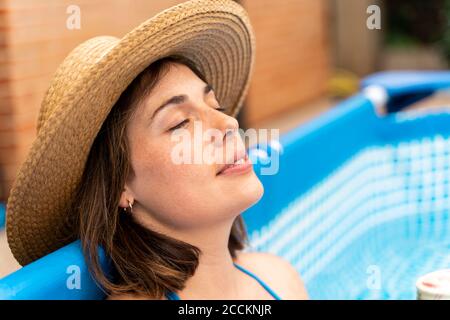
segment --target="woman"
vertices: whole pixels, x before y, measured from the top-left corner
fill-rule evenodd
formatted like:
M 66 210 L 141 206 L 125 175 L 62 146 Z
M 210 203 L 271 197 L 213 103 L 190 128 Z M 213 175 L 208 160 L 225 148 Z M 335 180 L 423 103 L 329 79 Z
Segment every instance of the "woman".
M 60 66 L 44 99 L 38 119 L 38 135 L 12 189 L 8 205 L 7 233 L 11 250 L 21 264 L 26 264 L 80 237 L 88 266 L 95 279 L 111 299 L 304 299 L 307 295 L 299 275 L 287 261 L 272 254 L 239 252 L 246 246 L 246 233 L 240 213 L 261 199 L 263 189 L 245 153 L 244 145 L 237 131 L 238 124 L 235 118 L 247 90 L 254 58 L 254 38 L 245 10 L 232 1 L 210 0 L 194 0 L 171 8 L 144 23 L 120 40 L 110 37 L 93 38 L 76 48 Z M 174 132 L 187 134 L 183 144 L 193 153 L 200 147 L 224 158 L 226 162 L 177 162 L 174 150 L 179 147 Z M 99 261 L 99 247 L 104 248 L 112 269 L 106 273 Z M 196 135 L 193 128 L 201 123 L 201 145 L 195 144 Z M 205 133 L 213 128 L 218 135 L 205 138 Z

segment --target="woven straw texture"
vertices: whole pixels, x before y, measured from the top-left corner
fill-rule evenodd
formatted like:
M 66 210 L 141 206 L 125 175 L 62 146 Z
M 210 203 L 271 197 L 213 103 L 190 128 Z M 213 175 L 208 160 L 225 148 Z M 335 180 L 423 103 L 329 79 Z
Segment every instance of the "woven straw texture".
M 21 265 L 25 265 L 59 248 L 73 240 L 67 238 L 70 226 L 66 226 L 65 221 L 68 203 L 80 180 L 91 145 L 111 108 L 128 85 L 143 69 L 156 60 L 169 55 L 177 54 L 192 60 L 205 75 L 207 80 L 215 89 L 216 95 L 230 115 L 236 116 L 247 92 L 254 64 L 255 42 L 253 31 L 247 13 L 240 5 L 230 0 L 193 0 L 174 6 L 149 19 L 121 38 L 106 36 L 95 37 L 81 44 L 72 51 L 57 69 L 41 105 L 37 125 L 37 136 L 17 175 L 8 200 L 6 229 L 9 245 L 14 256 Z

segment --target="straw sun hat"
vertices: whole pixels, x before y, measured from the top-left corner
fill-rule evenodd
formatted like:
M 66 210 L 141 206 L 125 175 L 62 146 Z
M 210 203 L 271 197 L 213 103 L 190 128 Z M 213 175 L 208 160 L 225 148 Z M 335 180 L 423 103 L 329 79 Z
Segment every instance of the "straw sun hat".
M 21 167 L 11 190 L 7 205 L 7 222 L 6 227 L 8 242 L 13 254 L 21 265 L 25 265 L 65 245 L 61 239 L 69 233 L 64 224 L 67 205 L 81 177 L 91 145 L 113 105 L 133 79 L 152 62 L 169 55 L 180 55 L 192 61 L 205 76 L 214 89 L 218 99 L 230 115 L 236 116 L 246 94 L 254 63 L 255 43 L 253 32 L 246 12 L 240 5 L 230 0 L 193 0 L 172 7 L 149 19 L 121 38 L 102 36 L 89 39 L 74 49 L 59 66 L 44 97 L 39 113 L 36 138 L 32 145 L 26 160 Z

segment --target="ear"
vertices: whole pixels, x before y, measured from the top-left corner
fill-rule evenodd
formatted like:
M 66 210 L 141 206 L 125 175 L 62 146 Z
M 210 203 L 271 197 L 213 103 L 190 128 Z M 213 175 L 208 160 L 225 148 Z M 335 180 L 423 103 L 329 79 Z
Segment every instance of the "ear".
M 126 186 L 125 186 L 121 194 L 121 196 L 119 202 L 119 207 L 124 208 L 128 208 L 129 205 L 129 201 L 133 203 L 134 201 L 134 197 L 129 190 L 130 189 Z

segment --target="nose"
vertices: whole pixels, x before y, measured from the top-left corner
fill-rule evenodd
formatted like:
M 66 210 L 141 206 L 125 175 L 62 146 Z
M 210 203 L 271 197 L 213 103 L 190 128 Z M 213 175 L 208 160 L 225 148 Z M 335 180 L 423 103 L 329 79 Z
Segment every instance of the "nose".
M 228 115 L 223 112 L 212 109 L 211 111 L 210 118 L 211 122 L 210 123 L 212 128 L 219 130 L 222 134 L 222 141 L 216 141 L 216 143 L 221 144 L 225 143 L 226 139 L 230 139 L 237 131 L 239 128 L 239 124 L 236 118 Z

